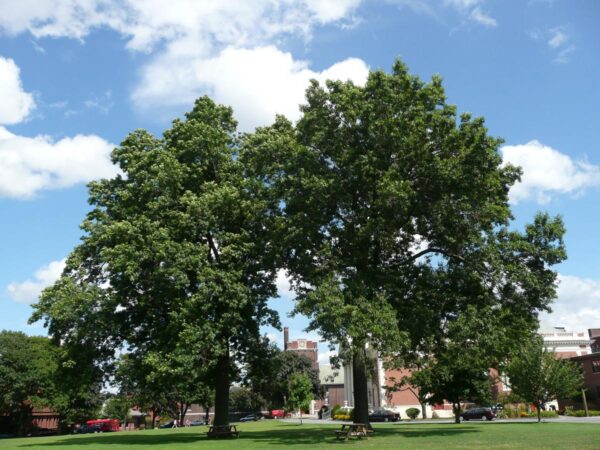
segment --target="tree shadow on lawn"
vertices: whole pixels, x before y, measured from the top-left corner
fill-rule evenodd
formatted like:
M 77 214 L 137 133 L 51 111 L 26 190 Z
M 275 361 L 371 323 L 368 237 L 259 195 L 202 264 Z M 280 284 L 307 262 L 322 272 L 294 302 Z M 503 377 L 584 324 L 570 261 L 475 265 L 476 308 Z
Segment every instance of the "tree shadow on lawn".
M 199 444 L 219 441 L 214 439 L 207 439 L 205 432 L 189 433 L 174 433 L 164 434 L 119 432 L 107 434 L 76 437 L 66 436 L 62 439 L 42 444 L 47 448 L 63 446 L 83 447 L 87 445 L 101 446 L 106 445 L 139 446 L 164 446 L 168 448 L 191 443 Z M 344 444 L 343 440 L 336 439 L 334 431 L 339 427 L 329 427 L 291 424 L 280 427 L 264 430 L 241 430 L 239 438 L 223 440 L 241 448 L 245 447 L 244 440 L 250 445 L 251 441 L 257 446 L 276 445 L 313 446 L 319 444 Z M 449 426 L 440 426 L 433 428 L 407 427 L 399 426 L 375 428 L 375 433 L 369 437 L 369 441 L 376 441 L 379 437 L 386 438 L 400 437 L 405 438 L 414 438 L 440 436 L 453 436 L 467 433 L 480 432 L 479 427 L 467 427 L 453 428 Z M 39 447 L 41 443 L 37 440 L 30 443 L 19 445 L 15 448 Z
M 291 425 L 289 426 L 268 430 L 245 431 L 240 434 L 240 439 L 245 438 L 251 440 L 264 446 L 269 445 L 274 445 L 313 446 L 317 444 L 344 444 L 345 441 L 336 438 L 334 431 L 340 429 L 337 427 L 312 427 L 309 425 Z M 411 429 L 400 426 L 396 427 L 375 428 L 375 433 L 369 437 L 369 441 L 373 442 L 380 438 L 389 438 L 398 437 L 407 438 L 441 436 L 451 436 L 468 433 L 481 432 L 475 427 L 464 427 L 453 429 L 449 427 L 440 427 L 424 429 Z M 350 440 L 354 441 L 355 437 Z
M 51 442 L 44 442 L 43 444 L 38 440 L 33 440 L 29 443 L 16 446 L 15 448 L 42 447 L 52 447 L 67 446 L 82 447 L 88 445 L 100 446 L 105 445 L 142 446 L 149 446 L 162 445 L 166 446 L 173 445 L 194 443 L 206 439 L 206 432 L 192 433 L 181 433 L 157 434 L 141 432 L 124 432 L 96 434 L 91 434 L 87 436 L 70 436 L 66 435 L 61 439 Z

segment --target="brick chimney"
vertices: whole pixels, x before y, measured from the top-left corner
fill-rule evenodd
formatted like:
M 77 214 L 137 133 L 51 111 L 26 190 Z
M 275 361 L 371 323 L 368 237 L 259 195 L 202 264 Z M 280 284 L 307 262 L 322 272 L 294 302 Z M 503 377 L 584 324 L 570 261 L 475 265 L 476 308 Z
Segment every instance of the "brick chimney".
M 288 327 L 284 327 L 284 351 L 287 350 L 289 339 L 289 329 Z

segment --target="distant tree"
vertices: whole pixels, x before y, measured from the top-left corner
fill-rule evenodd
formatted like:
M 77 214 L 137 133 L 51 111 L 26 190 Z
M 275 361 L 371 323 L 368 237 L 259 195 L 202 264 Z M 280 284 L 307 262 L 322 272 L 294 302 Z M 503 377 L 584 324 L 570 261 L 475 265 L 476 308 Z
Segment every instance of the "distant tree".
M 408 379 L 411 384 L 418 387 L 420 392 L 428 394 L 428 403 L 442 403 L 447 400 L 452 406 L 456 424 L 460 422 L 461 405 L 466 401 L 489 403 L 491 391 L 489 372 L 491 360 L 489 356 L 489 349 L 496 345 L 495 337 L 481 328 L 486 326 L 490 322 L 483 318 L 475 317 L 475 310 L 470 310 L 471 314 L 467 313 L 450 326 L 445 341 L 440 343 L 441 347 L 433 354 L 423 356 L 419 369 L 412 374 Z
M 312 391 L 312 384 L 308 376 L 304 374 L 293 374 L 289 382 L 289 396 L 287 404 L 289 410 L 300 410 L 300 422 L 302 425 L 302 418 L 303 410 L 308 410 L 310 407 L 310 403 L 314 397 Z
M 129 417 L 130 411 L 134 404 L 131 398 L 123 395 L 115 395 L 117 396 L 112 396 L 107 399 L 104 408 L 104 416 L 108 418 L 118 419 L 124 424 L 126 423 Z
M 464 259 L 439 261 L 437 267 L 430 267 L 424 263 L 414 268 L 419 275 L 411 282 L 388 288 L 403 300 L 397 302 L 399 328 L 407 332 L 410 350 L 403 353 L 397 364 L 412 367 L 413 374 L 409 381 L 420 388 L 421 394 L 430 393 L 435 401 L 447 400 L 454 405 L 455 414 L 459 412 L 463 400 L 485 400 L 489 395 L 489 369 L 494 368 L 502 369 L 506 361 L 519 350 L 522 344 L 538 326 L 537 316 L 540 311 L 547 310 L 556 293 L 556 272 L 550 267 L 566 258 L 563 240 L 564 226 L 560 217 L 552 218 L 546 214 L 537 214 L 533 223 L 526 226 L 524 233 L 501 227 L 487 234 L 484 240 L 468 249 Z
M 33 408 L 50 406 L 55 393 L 54 382 L 58 364 L 58 347 L 53 345 L 48 338 L 28 336 L 21 332 L 5 331 L 0 331 L 0 414 L 9 416 L 13 431 L 22 436 L 30 429 Z
M 232 387 L 230 394 L 230 410 L 237 412 L 252 412 L 256 413 L 262 410 L 266 403 L 262 397 L 251 389 L 246 387 Z
M 85 346 L 75 345 L 63 345 L 59 347 L 58 360 L 58 366 L 54 378 L 54 394 L 52 400 L 51 408 L 59 414 L 59 431 L 68 431 L 73 424 L 80 423 L 98 416 L 106 397 L 105 393 L 102 392 L 105 376 L 103 368 L 94 363 L 94 356 L 97 350 Z
M 315 398 L 323 398 L 323 389 L 320 384 L 319 373 L 314 369 L 312 361 L 305 356 L 293 351 L 282 351 L 274 344 L 266 342 L 255 352 L 254 357 L 250 360 L 246 370 L 245 381 L 247 385 L 251 386 L 253 391 L 261 395 L 271 407 L 284 407 L 290 394 L 290 386 L 289 381 L 294 374 L 305 374 L 311 382 L 311 390 Z
M 517 352 L 507 367 L 507 373 L 512 391 L 526 401 L 536 405 L 538 422 L 541 422 L 541 410 L 544 404 L 552 400 L 570 398 L 576 396 L 580 391 L 583 381 L 581 369 L 576 363 L 565 359 L 561 359 L 552 351 L 545 348 L 542 338 L 536 335 L 529 340 L 522 343 L 521 350 Z

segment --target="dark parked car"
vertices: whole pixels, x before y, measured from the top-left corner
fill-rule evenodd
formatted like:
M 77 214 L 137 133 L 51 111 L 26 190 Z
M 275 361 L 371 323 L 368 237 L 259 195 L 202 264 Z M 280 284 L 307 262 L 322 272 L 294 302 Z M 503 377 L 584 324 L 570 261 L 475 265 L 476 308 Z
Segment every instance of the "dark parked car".
M 73 430 L 73 434 L 83 434 L 98 433 L 102 433 L 103 429 L 101 424 L 98 424 L 90 425 L 85 424 L 78 427 Z
M 369 422 L 396 422 L 400 420 L 400 414 L 383 408 L 379 408 L 370 412 L 369 417 Z
M 172 420 L 170 421 L 165 423 L 159 426 L 159 428 L 173 428 L 174 426 L 174 421 Z
M 477 408 L 472 408 L 466 411 L 461 414 L 461 418 L 466 421 L 473 419 L 481 419 L 481 420 L 485 419 L 489 421 L 493 420 L 496 416 L 492 408 L 488 407 L 475 407 Z
M 260 419 L 260 416 L 255 414 L 250 414 L 239 419 L 240 422 L 243 422 L 256 421 Z

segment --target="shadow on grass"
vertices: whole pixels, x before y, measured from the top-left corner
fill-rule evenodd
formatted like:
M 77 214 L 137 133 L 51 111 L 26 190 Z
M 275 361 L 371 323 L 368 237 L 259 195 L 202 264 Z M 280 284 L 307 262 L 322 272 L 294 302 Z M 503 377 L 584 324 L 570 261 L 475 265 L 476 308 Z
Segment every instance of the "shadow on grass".
M 141 432 L 114 432 L 116 433 L 91 434 L 87 436 L 64 436 L 52 442 L 44 442 L 43 446 L 48 448 L 63 446 L 83 447 L 87 445 L 93 445 L 97 446 L 108 445 L 139 446 L 170 445 L 185 444 L 193 443 L 206 439 L 205 432 L 193 433 L 181 433 L 157 434 Z M 40 441 L 34 440 L 30 443 L 17 445 L 17 448 L 40 447 Z
M 258 448 L 273 445 L 313 446 L 319 444 L 344 444 L 343 440 L 336 439 L 334 432 L 339 427 L 328 427 L 291 424 L 265 430 L 257 429 L 242 430 L 238 439 L 226 441 L 241 448 L 245 447 L 244 442 L 252 443 Z M 70 446 L 83 448 L 87 445 L 101 446 L 105 445 L 138 446 L 164 446 L 168 448 L 191 443 L 201 444 L 209 441 L 205 432 L 156 434 L 150 433 L 135 433 L 118 432 L 120 433 L 75 437 L 67 436 L 52 442 L 44 443 L 44 447 Z M 462 427 L 440 426 L 423 428 L 419 427 L 405 427 L 401 425 L 390 427 L 375 427 L 375 434 L 369 437 L 370 443 L 380 438 L 418 438 L 438 436 L 443 436 L 447 437 L 480 432 L 479 427 Z M 39 446 L 39 441 L 19 445 L 18 448 L 23 448 Z

